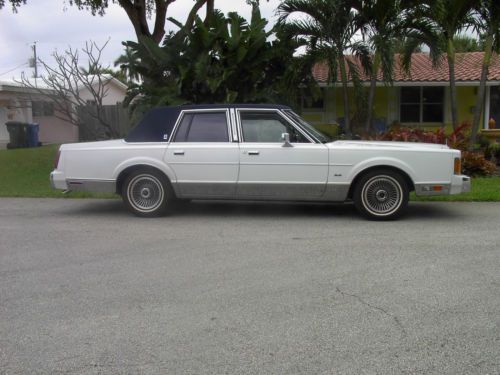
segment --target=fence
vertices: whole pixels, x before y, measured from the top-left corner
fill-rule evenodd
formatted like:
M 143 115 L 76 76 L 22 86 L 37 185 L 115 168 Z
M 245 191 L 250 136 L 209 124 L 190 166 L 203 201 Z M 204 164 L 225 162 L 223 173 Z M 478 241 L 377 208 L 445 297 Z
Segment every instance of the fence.
M 121 138 L 125 137 L 130 129 L 135 125 L 130 118 L 128 109 L 123 107 L 120 103 L 115 105 L 111 105 L 103 106 L 103 110 L 102 117 L 105 122 L 109 124 L 114 134 L 114 138 Z M 106 139 L 104 126 L 94 117 L 90 114 L 96 110 L 90 105 L 88 106 L 78 108 L 78 116 L 80 121 L 79 132 L 79 141 L 90 141 Z

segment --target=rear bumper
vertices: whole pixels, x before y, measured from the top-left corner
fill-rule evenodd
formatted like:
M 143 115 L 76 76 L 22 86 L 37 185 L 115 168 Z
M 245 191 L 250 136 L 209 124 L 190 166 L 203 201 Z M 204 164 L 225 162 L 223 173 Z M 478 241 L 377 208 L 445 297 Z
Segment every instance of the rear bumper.
M 471 182 L 470 177 L 463 175 L 453 175 L 452 178 L 451 183 L 438 183 L 440 182 L 431 183 L 415 184 L 415 192 L 417 196 L 425 196 L 448 195 L 454 195 L 459 194 L 466 193 L 471 191 Z
M 50 182 L 53 189 L 64 190 L 68 190 L 68 186 L 64 174 L 60 171 L 55 170 L 50 173 Z

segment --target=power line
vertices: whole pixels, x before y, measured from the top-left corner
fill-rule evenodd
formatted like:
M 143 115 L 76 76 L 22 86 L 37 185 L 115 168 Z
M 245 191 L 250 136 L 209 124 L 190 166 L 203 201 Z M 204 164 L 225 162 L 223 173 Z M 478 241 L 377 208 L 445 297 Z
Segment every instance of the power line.
M 2 73 L 0 73 L 0 76 L 7 74 L 19 68 L 24 66 L 29 65 L 29 64 L 25 62 L 25 63 L 19 65 L 9 70 Z

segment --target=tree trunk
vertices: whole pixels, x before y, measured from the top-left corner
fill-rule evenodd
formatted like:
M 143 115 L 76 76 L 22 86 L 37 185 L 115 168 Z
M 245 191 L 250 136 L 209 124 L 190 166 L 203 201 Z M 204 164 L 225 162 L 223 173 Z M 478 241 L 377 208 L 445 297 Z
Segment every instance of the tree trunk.
M 450 90 L 450 101 L 452 120 L 452 124 L 454 131 L 458 126 L 457 103 L 456 87 L 455 76 L 455 52 L 452 39 L 448 39 L 447 44 L 447 57 L 449 70 Z
M 485 94 L 486 90 L 486 84 L 492 52 L 493 35 L 490 31 L 486 37 L 485 44 L 485 48 L 481 76 L 480 85 L 477 93 L 476 100 L 474 115 L 472 125 L 471 134 L 468 147 L 470 151 L 472 151 L 476 142 L 477 135 L 479 128 L 480 118 L 483 111 Z
M 339 60 L 339 65 L 343 90 L 344 117 L 344 126 L 346 134 L 350 137 L 352 136 L 352 130 L 350 125 L 349 112 L 349 105 L 348 88 L 347 75 L 345 63 L 345 57 L 342 55 Z
M 132 2 L 129 0 L 118 0 L 119 4 L 125 11 L 134 28 L 138 40 L 140 43 L 140 37 L 144 36 L 149 37 L 158 44 L 161 42 L 165 33 L 165 21 L 168 7 L 174 0 L 155 0 L 156 8 L 154 31 L 151 34 L 147 20 L 147 10 L 145 0 L 139 0 Z
M 211 18 L 214 12 L 214 0 L 207 0 L 206 7 L 206 17 L 204 22 L 207 27 L 210 23 Z
M 370 87 L 368 98 L 368 105 L 367 116 L 365 125 L 365 129 L 366 133 L 370 133 L 373 129 L 372 123 L 373 119 L 373 105 L 375 94 L 376 85 L 378 70 L 380 62 L 380 57 L 379 53 L 375 53 L 372 68 Z

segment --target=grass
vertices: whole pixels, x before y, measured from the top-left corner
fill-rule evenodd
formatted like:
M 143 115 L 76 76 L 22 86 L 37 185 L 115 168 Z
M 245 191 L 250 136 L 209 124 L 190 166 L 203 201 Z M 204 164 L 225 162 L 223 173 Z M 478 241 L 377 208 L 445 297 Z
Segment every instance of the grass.
M 50 145 L 37 148 L 31 148 L 7 150 L 0 150 L 0 197 L 42 197 L 65 198 L 104 198 L 117 197 L 112 194 L 74 192 L 64 195 L 61 191 L 52 189 L 49 179 L 49 175 L 53 168 L 53 164 L 59 145 Z
M 37 148 L 6 150 L 0 150 L 0 197 L 43 197 L 66 198 L 117 198 L 115 194 L 106 194 L 74 192 L 64 195 L 60 192 L 51 188 L 48 176 L 53 168 L 53 162 L 59 145 L 50 145 Z M 421 201 L 500 201 L 500 177 L 493 177 L 489 178 L 474 178 L 472 182 L 472 192 L 464 194 L 450 196 L 416 197 L 412 192 L 410 200 Z

